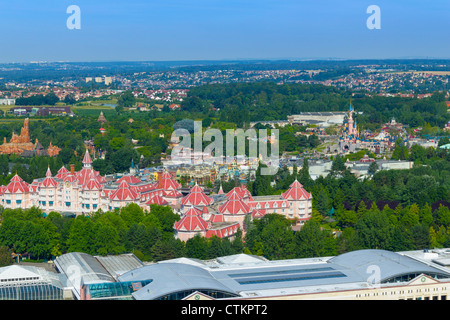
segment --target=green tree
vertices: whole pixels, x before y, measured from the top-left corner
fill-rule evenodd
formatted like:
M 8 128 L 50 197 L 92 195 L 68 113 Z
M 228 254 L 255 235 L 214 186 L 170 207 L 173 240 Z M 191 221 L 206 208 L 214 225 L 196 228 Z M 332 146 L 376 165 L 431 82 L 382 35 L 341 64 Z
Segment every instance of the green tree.
M 136 99 L 133 94 L 130 90 L 126 90 L 118 99 L 117 104 L 118 107 L 127 108 L 129 108 L 133 106 L 135 104 L 136 100 Z
M 14 262 L 13 257 L 12 259 L 11 253 L 8 247 L 4 246 L 0 246 L 0 267 L 8 266 L 13 264 Z
M 339 155 L 337 155 L 333 161 L 332 164 L 331 168 L 330 175 L 335 177 L 337 176 L 341 176 L 347 171 L 347 167 L 346 169 L 344 158 Z
M 201 259 L 202 260 L 207 259 L 208 247 L 208 242 L 206 238 L 197 233 L 195 236 L 187 240 L 185 245 L 186 251 L 187 256 L 191 258 Z
M 297 233 L 296 232 L 295 239 L 296 255 L 298 258 L 319 257 L 323 256 L 336 255 L 338 247 L 337 248 L 337 243 L 330 231 L 326 230 L 321 230 L 320 226 L 317 222 L 311 221 L 307 221 Z
M 273 189 L 271 186 L 271 177 L 272 176 L 268 175 L 261 174 L 261 170 L 262 168 L 266 168 L 268 167 L 260 162 L 256 171 L 255 175 L 255 179 L 253 183 L 252 184 L 252 195 L 257 196 L 265 195 L 269 195 L 273 193 Z
M 136 224 L 141 223 L 145 216 L 143 210 L 138 204 L 134 203 L 129 203 L 131 204 L 128 204 L 124 207 L 120 209 L 120 213 L 121 217 L 127 226 L 130 227 L 134 224 Z
M 326 216 L 327 215 L 329 210 L 331 209 L 329 196 L 327 190 L 323 188 L 322 187 L 318 195 L 317 196 L 316 203 L 316 207 L 319 212 L 324 216 Z
M 355 226 L 355 230 L 357 233 L 359 243 L 362 248 L 371 249 L 381 249 L 390 250 L 391 246 L 391 242 L 393 234 L 393 227 L 390 223 L 388 218 L 383 212 L 379 213 L 374 213 L 369 211 L 360 217 Z
M 368 170 L 368 174 L 372 176 L 379 170 L 379 167 L 377 163 L 375 162 L 377 161 L 373 161 L 369 166 Z

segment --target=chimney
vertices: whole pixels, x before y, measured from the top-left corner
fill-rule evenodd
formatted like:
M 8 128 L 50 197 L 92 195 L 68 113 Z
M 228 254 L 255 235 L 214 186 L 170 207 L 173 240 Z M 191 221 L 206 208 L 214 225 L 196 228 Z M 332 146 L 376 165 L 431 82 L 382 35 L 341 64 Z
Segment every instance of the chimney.
M 70 168 L 71 175 L 75 175 L 75 167 L 73 163 L 72 165 L 71 163 Z
M 162 178 L 162 173 L 160 172 L 156 173 L 158 174 L 158 189 L 162 189 L 163 185 Z

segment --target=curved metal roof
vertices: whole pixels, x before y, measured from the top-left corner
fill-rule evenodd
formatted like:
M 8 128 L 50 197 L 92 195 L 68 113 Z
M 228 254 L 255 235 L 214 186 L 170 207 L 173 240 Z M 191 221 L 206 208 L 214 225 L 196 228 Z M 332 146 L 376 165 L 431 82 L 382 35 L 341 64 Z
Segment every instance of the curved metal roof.
M 366 249 L 345 253 L 327 260 L 330 263 L 352 270 L 358 274 L 367 276 L 371 266 L 375 266 L 379 268 L 380 272 L 380 281 L 382 282 L 404 274 L 418 274 L 422 273 L 427 274 L 441 274 L 450 277 L 450 273 L 426 264 L 409 257 L 390 251 L 375 249 Z
M 180 263 L 157 263 L 127 272 L 117 279 L 121 281 L 153 280 L 153 281 L 132 295 L 137 300 L 151 300 L 169 294 L 181 291 L 190 290 L 196 290 L 207 289 L 221 291 L 236 295 L 238 294 L 217 280 L 205 269 L 197 266 Z
M 371 275 L 371 267 L 377 267 L 380 272 L 377 280 L 381 283 L 399 276 L 421 274 L 436 275 L 449 278 L 450 272 L 422 261 L 397 253 L 384 250 L 373 250 L 369 249 L 354 251 L 330 258 L 310 259 L 298 259 L 274 261 L 264 261 L 242 255 L 227 257 L 219 257 L 213 262 L 186 263 L 183 259 L 162 262 L 142 267 L 128 272 L 119 277 L 118 281 L 132 281 L 153 280 L 150 284 L 133 293 L 133 297 L 138 300 L 152 300 L 175 292 L 206 289 L 215 290 L 237 295 L 244 295 L 248 292 L 258 291 L 263 295 L 278 295 L 280 290 L 297 288 L 303 290 L 316 290 L 326 286 L 350 286 L 367 284 Z

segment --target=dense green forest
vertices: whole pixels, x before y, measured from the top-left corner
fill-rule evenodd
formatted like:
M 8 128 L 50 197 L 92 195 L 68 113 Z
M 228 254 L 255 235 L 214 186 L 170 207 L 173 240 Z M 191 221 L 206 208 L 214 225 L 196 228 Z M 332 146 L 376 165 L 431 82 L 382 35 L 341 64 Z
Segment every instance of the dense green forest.
M 352 95 L 351 91 L 338 88 L 332 86 L 288 84 L 278 85 L 271 82 L 255 83 L 217 84 L 195 87 L 190 90 L 187 98 L 182 103 L 182 108 L 196 116 L 209 113 L 213 110 L 219 109 L 219 121 L 235 123 L 239 127 L 245 126 L 250 122 L 268 120 L 286 120 L 288 115 L 304 112 L 331 111 L 347 111 L 351 102 L 358 113 L 356 118 L 361 128 L 379 129 L 381 125 L 394 118 L 399 122 L 414 127 L 430 125 L 442 128 L 450 119 L 445 103 L 445 93 L 436 92 L 432 97 L 423 99 L 394 97 L 369 96 L 359 93 Z

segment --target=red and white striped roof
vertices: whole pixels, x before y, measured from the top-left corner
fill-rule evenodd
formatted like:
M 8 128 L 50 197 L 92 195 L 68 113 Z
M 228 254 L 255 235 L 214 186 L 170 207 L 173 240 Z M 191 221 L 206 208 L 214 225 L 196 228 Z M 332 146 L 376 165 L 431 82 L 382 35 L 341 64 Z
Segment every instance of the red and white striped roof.
M 288 190 L 282 194 L 282 198 L 288 200 L 307 200 L 312 198 L 311 193 L 308 193 L 303 187 L 296 179 L 290 186 Z
M 174 224 L 174 228 L 178 231 L 184 232 L 205 231 L 209 228 L 211 224 L 207 222 L 202 218 L 200 210 L 194 208 L 190 208 L 184 215 L 181 219 Z
M 83 185 L 87 183 L 89 181 L 91 174 L 93 171 L 93 169 L 92 168 L 84 167 L 79 171 L 75 173 L 76 177 L 77 177 L 78 183 L 79 185 Z
M 224 238 L 232 236 L 236 233 L 239 228 L 239 223 L 233 223 L 235 224 L 220 227 L 220 228 L 215 229 L 217 228 L 207 230 L 205 237 L 209 238 L 213 236 L 216 236 L 220 238 Z
M 226 194 L 226 197 L 229 198 L 232 194 L 236 193 L 238 194 L 240 198 L 246 198 L 250 200 L 254 200 L 253 199 L 251 195 L 251 194 L 247 188 L 239 187 L 235 187 Z
M 136 177 L 132 175 L 125 175 L 116 181 L 119 182 L 119 183 L 125 180 L 126 181 L 130 184 L 134 184 L 141 183 L 142 181 Z
M 113 192 L 110 197 L 111 200 L 122 201 L 127 201 L 139 199 L 139 194 L 135 191 L 130 186 L 127 181 L 122 181 L 119 186 L 118 189 Z
M 41 188 L 56 188 L 58 184 L 52 176 L 52 174 L 50 169 L 49 167 L 46 173 L 46 177 L 38 186 Z
M 88 182 L 84 185 L 83 185 L 82 189 L 84 190 L 95 191 L 101 190 L 102 188 L 101 184 L 95 178 L 95 177 L 94 173 L 92 173 L 90 178 Z
M 7 187 L 3 185 L 1 185 L 0 188 L 0 195 L 3 195 Z
M 64 166 L 62 167 L 58 170 L 57 175 L 55 175 L 55 178 L 62 179 L 64 179 L 70 172 L 71 171 L 67 170 Z
M 143 193 L 146 192 L 150 192 L 156 189 L 156 186 L 154 184 L 150 183 L 146 183 L 146 184 L 137 185 L 136 187 L 136 191 Z
M 178 198 L 183 197 L 182 193 L 177 190 L 164 190 L 164 196 L 170 198 Z
M 165 190 L 176 190 L 181 188 L 181 184 L 180 184 L 173 179 L 172 175 L 168 172 L 164 172 L 161 177 L 161 188 Z
M 87 149 L 86 150 L 83 160 L 82 159 L 82 163 L 85 165 L 89 165 L 93 163 L 92 162 L 91 158 Z
M 262 209 L 254 209 L 251 214 L 252 216 L 252 218 L 261 218 L 265 215 L 266 211 Z
M 107 181 L 106 180 L 103 176 L 100 175 L 98 171 L 93 170 L 92 167 L 84 167 L 79 171 L 75 173 L 79 185 L 84 185 L 88 183 L 91 178 L 91 175 L 93 175 L 95 180 L 97 180 L 97 182 L 101 184 Z
M 164 195 L 162 190 L 154 190 L 146 193 L 141 193 L 141 201 L 147 201 L 151 199 L 153 197 L 157 195 L 160 196 Z
M 63 182 L 72 182 L 77 181 L 77 180 L 76 176 L 69 173 L 69 174 L 65 176 L 63 180 L 65 181 Z
M 209 219 L 210 222 L 213 223 L 220 223 L 225 222 L 225 219 L 223 214 L 219 213 L 212 213 Z
M 154 204 L 159 205 L 167 205 L 168 203 L 167 201 L 162 198 L 162 197 L 158 195 L 154 195 L 150 200 L 145 203 L 148 205 Z
M 226 215 L 240 215 L 247 214 L 251 212 L 251 210 L 250 206 L 245 203 L 242 199 L 237 192 L 233 191 L 230 195 L 227 201 L 219 207 L 218 211 Z
M 23 180 L 21 177 L 16 174 L 10 181 L 10 182 L 6 187 L 6 188 L 5 192 L 10 193 L 25 193 L 30 191 L 29 188 L 29 184 L 24 181 Z
M 196 184 L 190 191 L 188 195 L 183 198 L 181 202 L 184 206 L 205 206 L 209 205 L 213 203 L 213 199 L 209 198 L 204 192 L 202 188 Z

